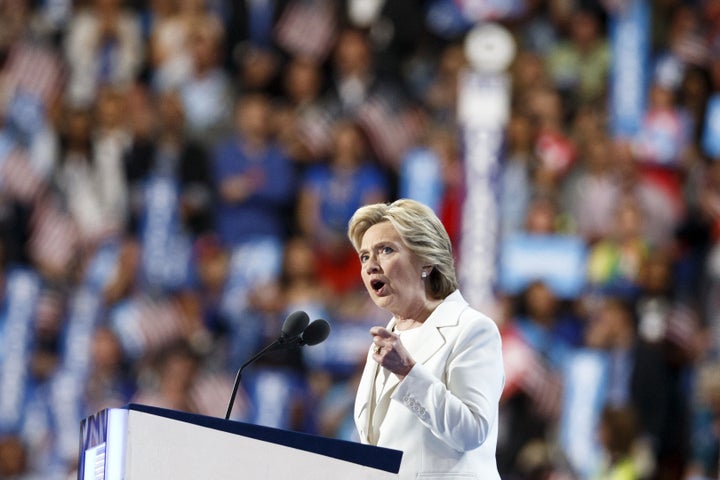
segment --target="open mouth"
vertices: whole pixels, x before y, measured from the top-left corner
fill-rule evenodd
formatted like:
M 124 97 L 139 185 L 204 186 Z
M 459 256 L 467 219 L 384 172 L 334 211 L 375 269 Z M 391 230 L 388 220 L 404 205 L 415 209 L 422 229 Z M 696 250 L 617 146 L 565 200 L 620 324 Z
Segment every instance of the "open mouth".
M 379 294 L 385 285 L 385 282 L 384 282 L 380 280 L 372 280 L 370 283 L 371 287 L 375 292 Z

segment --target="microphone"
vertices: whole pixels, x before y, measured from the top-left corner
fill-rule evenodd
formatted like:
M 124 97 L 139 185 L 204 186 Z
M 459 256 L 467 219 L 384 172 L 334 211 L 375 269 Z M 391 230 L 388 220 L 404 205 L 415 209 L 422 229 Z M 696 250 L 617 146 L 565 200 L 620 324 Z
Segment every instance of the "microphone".
M 314 345 L 318 344 L 325 340 L 329 335 L 330 331 L 330 326 L 328 322 L 322 319 L 318 319 L 309 324 L 300 334 L 293 337 L 283 343 L 272 346 L 272 350 L 276 350 L 295 346 Z
M 323 341 L 328 337 L 330 330 L 329 324 L 324 320 L 316 320 L 309 324 L 309 316 L 303 311 L 296 311 L 288 316 L 282 325 L 280 337 L 257 353 L 242 365 L 237 372 L 229 404 L 226 413 L 225 420 L 229 419 L 239 386 L 243 369 L 254 362 L 263 355 L 269 351 L 305 345 L 314 345 Z
M 328 322 L 322 319 L 318 319 L 309 324 L 304 330 L 300 336 L 299 345 L 308 345 L 310 346 L 318 344 L 324 341 L 329 336 L 330 330 L 330 326 Z
M 281 327 L 281 334 L 278 340 L 277 340 L 279 344 L 285 344 L 302 334 L 308 325 L 309 321 L 308 315 L 303 311 L 296 311 L 288 316 Z

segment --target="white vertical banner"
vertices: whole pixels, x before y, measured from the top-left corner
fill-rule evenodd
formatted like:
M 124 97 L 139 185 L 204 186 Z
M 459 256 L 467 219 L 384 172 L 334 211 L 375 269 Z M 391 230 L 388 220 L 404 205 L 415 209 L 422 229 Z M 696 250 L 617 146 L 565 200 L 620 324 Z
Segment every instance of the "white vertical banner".
M 564 389 L 559 426 L 559 437 L 560 445 L 569 463 L 580 479 L 592 479 L 601 464 L 602 447 L 599 442 L 598 431 L 602 410 L 607 401 L 608 377 L 610 366 L 610 359 L 605 352 L 587 349 L 579 349 L 568 356 L 564 363 L 563 374 Z
M 608 29 L 609 33 L 612 63 L 609 81 L 609 126 L 613 136 L 617 138 L 631 138 L 637 133 L 641 126 L 646 107 L 646 94 L 651 70 L 649 61 L 651 46 L 651 12 L 650 3 L 646 0 L 629 0 L 619 3 L 610 10 Z
M 494 304 L 493 288 L 497 277 L 498 196 L 497 187 L 504 134 L 510 113 L 511 82 L 506 70 L 514 56 L 515 46 L 511 36 L 503 27 L 495 24 L 482 24 L 469 33 L 466 39 L 465 49 L 472 68 L 463 72 L 459 80 L 458 109 L 458 119 L 463 136 L 465 175 L 465 197 L 463 205 L 458 274 L 463 293 L 471 305 L 481 309 L 488 308 Z

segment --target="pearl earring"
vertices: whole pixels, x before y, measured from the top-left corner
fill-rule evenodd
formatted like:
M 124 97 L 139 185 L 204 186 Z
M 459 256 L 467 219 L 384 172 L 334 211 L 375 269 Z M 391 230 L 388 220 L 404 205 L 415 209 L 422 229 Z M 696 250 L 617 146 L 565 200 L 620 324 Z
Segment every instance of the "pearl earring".
M 425 279 L 426 277 L 427 279 L 428 273 L 426 271 L 422 271 L 421 276 L 421 278 Z

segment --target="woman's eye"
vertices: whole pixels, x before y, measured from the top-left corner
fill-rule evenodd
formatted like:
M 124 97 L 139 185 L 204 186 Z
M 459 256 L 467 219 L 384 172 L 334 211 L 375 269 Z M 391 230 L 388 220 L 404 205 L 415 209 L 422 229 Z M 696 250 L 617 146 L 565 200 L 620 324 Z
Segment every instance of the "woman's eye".
M 361 255 L 360 258 L 361 263 L 365 263 L 368 260 L 369 256 L 365 254 L 363 255 Z
M 390 253 L 394 250 L 390 247 L 386 246 L 381 249 L 382 253 Z

